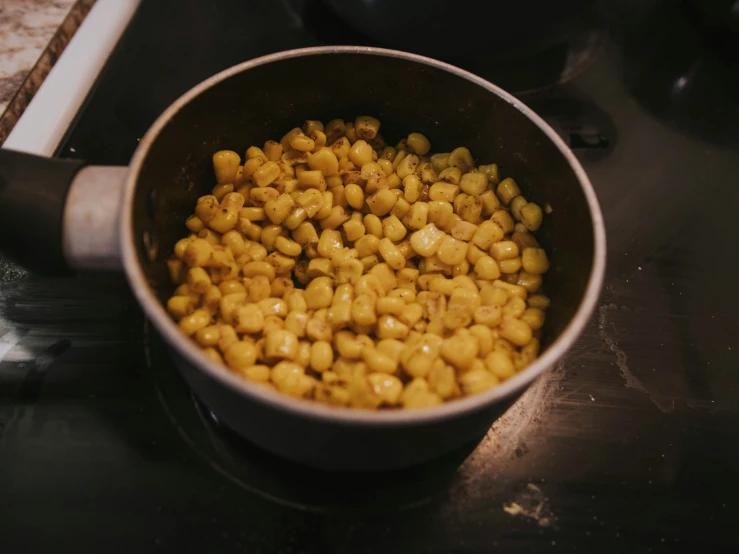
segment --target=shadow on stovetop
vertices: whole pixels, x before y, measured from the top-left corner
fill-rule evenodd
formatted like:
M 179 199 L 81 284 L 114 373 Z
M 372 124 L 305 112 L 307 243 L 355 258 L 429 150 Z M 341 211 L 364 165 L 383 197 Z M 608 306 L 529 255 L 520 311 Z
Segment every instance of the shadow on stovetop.
M 243 439 L 220 422 L 212 412 L 192 394 L 172 363 L 161 338 L 155 333 L 147 333 L 148 366 L 163 408 L 168 418 L 187 445 L 214 470 L 236 485 L 267 500 L 301 510 L 315 512 L 367 514 L 384 514 L 411 509 L 428 503 L 447 488 L 455 476 L 459 467 L 478 446 L 479 441 L 470 443 L 451 453 L 422 465 L 402 470 L 377 472 L 339 472 L 316 469 L 294 463 L 274 455 Z

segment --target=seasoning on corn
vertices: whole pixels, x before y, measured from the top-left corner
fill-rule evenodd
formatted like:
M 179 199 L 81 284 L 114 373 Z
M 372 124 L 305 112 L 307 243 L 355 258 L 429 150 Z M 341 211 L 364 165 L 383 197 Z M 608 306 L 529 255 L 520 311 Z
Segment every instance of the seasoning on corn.
M 248 148 L 243 159 L 236 151 L 222 150 L 213 155 L 215 183 L 211 194 L 200 197 L 185 227 L 192 233 L 178 242 L 166 267 L 177 288 L 167 303 L 168 312 L 207 356 L 246 380 L 266 385 L 288 395 L 336 406 L 370 409 L 421 409 L 488 390 L 525 368 L 539 353 L 541 332 L 550 302 L 540 289 L 551 262 L 533 235 L 551 210 L 527 201 L 514 178 L 500 176 L 497 164 L 476 165 L 471 152 L 463 146 L 446 153 L 430 154 L 432 144 L 424 134 L 411 133 L 394 147 L 385 145 L 377 118 L 359 115 L 353 122 L 309 120 L 280 139 Z

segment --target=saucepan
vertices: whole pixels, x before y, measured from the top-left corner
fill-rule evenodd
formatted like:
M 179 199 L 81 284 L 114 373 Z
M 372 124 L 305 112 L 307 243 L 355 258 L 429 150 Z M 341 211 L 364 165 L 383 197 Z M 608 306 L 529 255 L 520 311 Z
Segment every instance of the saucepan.
M 212 76 L 183 95 L 165 110 L 142 139 L 128 167 L 103 167 L 0 150 L 0 247 L 32 270 L 54 274 L 86 270 L 123 269 L 140 305 L 170 348 L 172 359 L 188 385 L 221 421 L 245 438 L 275 454 L 310 466 L 341 470 L 380 470 L 412 466 L 451 451 L 463 444 L 481 438 L 523 391 L 566 353 L 581 332 L 596 305 L 605 270 L 605 230 L 594 189 L 572 152 L 544 121 L 514 97 L 479 77 L 445 63 L 403 52 L 373 48 L 329 46 L 286 51 L 245 62 Z M 217 150 L 262 143 L 309 119 L 353 118 L 356 114 L 371 114 L 382 121 L 384 137 L 396 141 L 411 129 L 428 135 L 437 151 L 446 151 L 465 144 L 479 161 L 498 163 L 503 173 L 515 177 L 527 198 L 552 208 L 537 236 L 553 262 L 545 285 L 552 302 L 543 332 L 543 352 L 533 364 L 506 382 L 483 393 L 424 410 L 371 411 L 336 408 L 295 399 L 250 384 L 213 361 L 181 333 L 162 305 L 172 290 L 165 261 L 185 231 L 183 224 L 198 198 L 213 186 L 211 156 Z

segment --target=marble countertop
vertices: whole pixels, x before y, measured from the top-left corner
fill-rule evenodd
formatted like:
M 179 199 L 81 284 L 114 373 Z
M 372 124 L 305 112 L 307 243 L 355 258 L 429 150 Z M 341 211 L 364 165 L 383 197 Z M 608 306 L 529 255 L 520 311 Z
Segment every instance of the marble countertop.
M 28 104 L 68 42 L 93 4 L 95 0 L 0 0 L 0 145 Z

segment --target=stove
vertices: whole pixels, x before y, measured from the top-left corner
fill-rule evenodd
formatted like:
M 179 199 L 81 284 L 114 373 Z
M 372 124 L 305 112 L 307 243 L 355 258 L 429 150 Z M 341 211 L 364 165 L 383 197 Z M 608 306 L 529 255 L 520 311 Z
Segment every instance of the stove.
M 722 57 L 678 2 L 623 2 L 608 14 L 606 26 L 588 37 L 577 37 L 556 67 L 543 59 L 524 60 L 526 70 L 458 61 L 515 92 L 553 125 L 580 158 L 600 198 L 608 230 L 608 273 L 598 310 L 577 345 L 551 372 L 536 382 L 482 440 L 424 466 L 391 473 L 345 474 L 310 470 L 277 458 L 234 436 L 191 394 L 168 359 L 160 339 L 145 320 L 122 276 L 97 273 L 55 280 L 33 275 L 0 258 L 0 552 L 178 552 L 321 553 L 656 552 L 736 552 L 739 547 L 739 405 L 739 294 L 739 261 L 733 241 L 739 239 L 739 171 L 737 111 L 733 61 Z M 331 20 L 312 15 L 309 21 L 288 1 L 162 1 L 141 3 L 56 150 L 58 156 L 82 158 L 97 164 L 126 164 L 149 125 L 167 105 L 197 82 L 235 63 L 280 50 L 331 42 Z M 341 42 L 367 43 L 365 38 L 341 36 Z M 535 82 L 520 78 L 529 73 L 545 77 Z M 653 33 L 655 20 L 670 22 Z

